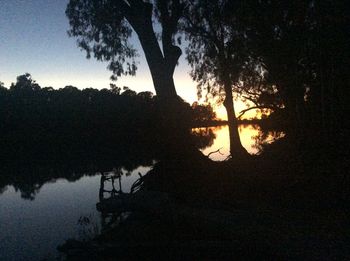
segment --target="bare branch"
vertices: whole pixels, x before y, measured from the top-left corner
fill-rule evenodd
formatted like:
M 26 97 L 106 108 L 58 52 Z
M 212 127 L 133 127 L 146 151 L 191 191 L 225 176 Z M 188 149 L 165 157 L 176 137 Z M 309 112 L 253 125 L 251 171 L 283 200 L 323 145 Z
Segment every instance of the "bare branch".
M 276 108 L 272 106 L 255 106 L 242 110 L 237 118 L 238 119 L 239 119 L 247 112 L 254 109 L 268 109 L 275 110 Z
M 209 158 L 210 156 L 211 155 L 217 153 L 221 154 L 219 155 L 225 155 L 223 154 L 219 151 L 223 148 L 219 148 L 218 150 L 210 152 L 208 155 L 205 156 Z

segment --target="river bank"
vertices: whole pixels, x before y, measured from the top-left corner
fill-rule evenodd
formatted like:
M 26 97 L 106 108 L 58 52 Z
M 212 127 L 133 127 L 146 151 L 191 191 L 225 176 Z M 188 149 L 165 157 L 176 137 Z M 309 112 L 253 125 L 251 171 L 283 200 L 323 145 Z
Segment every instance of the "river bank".
M 189 260 L 196 258 L 211 260 L 225 259 L 246 260 L 258 259 L 279 260 L 344 260 L 350 256 L 348 245 L 350 241 L 349 234 L 349 209 L 346 205 L 349 201 L 348 180 L 345 176 L 344 161 L 334 161 L 332 165 L 326 166 L 316 162 L 306 164 L 286 154 L 275 155 L 271 152 L 262 156 L 252 156 L 244 160 L 217 163 L 213 162 L 167 161 L 160 162 L 144 177 L 142 193 L 165 193 L 168 201 L 157 211 L 143 210 L 133 211 L 130 217 L 117 226 L 100 235 L 88 244 L 78 257 L 84 257 L 84 252 L 102 259 L 119 257 L 129 259 L 150 258 L 163 258 L 175 260 Z M 69 257 L 77 258 L 69 248 L 68 243 L 65 250 Z

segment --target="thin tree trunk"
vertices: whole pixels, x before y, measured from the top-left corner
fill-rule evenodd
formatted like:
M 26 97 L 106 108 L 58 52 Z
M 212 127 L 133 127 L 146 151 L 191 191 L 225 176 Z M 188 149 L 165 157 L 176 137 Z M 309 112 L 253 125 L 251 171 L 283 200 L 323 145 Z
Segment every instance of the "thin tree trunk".
M 224 103 L 224 105 L 226 109 L 228 121 L 229 130 L 230 148 L 230 153 L 233 158 L 236 157 L 240 157 L 246 155 L 248 153 L 244 147 L 242 146 L 238 129 L 238 122 L 235 113 L 234 105 L 231 87 L 230 85 L 226 84 L 225 87 L 225 91 L 226 95 Z

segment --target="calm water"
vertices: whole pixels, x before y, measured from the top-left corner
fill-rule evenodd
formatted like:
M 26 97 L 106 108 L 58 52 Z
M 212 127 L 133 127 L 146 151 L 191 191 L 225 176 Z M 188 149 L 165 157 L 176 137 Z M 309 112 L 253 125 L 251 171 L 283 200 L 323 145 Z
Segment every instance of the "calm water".
M 102 218 L 96 210 L 96 204 L 99 200 L 100 174 L 84 176 L 74 182 L 70 182 L 64 179 L 57 179 L 36 188 L 33 200 L 23 198 L 20 191 L 10 185 L 0 190 L 0 260 L 31 260 L 54 259 L 58 257 L 57 246 L 63 243 L 69 238 L 84 239 L 89 233 L 78 224 L 79 217 L 89 217 L 91 226 L 98 232 L 101 228 Z M 210 156 L 214 160 L 225 160 L 229 154 L 228 133 L 228 127 L 197 129 L 192 130 L 211 134 L 209 145 L 204 143 L 202 151 L 206 155 L 213 151 L 220 149 L 221 154 L 217 153 Z M 240 127 L 241 139 L 244 147 L 252 154 L 258 153 L 259 149 L 256 145 L 256 139 L 260 132 L 259 126 L 247 125 Z M 135 180 L 139 177 L 138 173 L 145 174 L 150 170 L 150 166 L 145 167 L 141 166 L 128 173 L 124 173 L 122 180 L 122 190 L 127 193 Z M 273 140 L 273 135 L 266 134 L 265 141 Z
M 280 132 L 273 132 L 263 133 L 259 125 L 240 125 L 239 130 L 242 146 L 251 154 L 257 154 L 261 152 L 260 146 L 261 142 L 266 143 L 271 143 L 276 140 L 284 136 L 284 133 Z M 226 159 L 229 155 L 229 141 L 228 139 L 229 135 L 229 131 L 228 126 L 218 126 L 220 127 L 198 128 L 192 130 L 196 132 L 200 131 L 205 132 L 212 131 L 216 137 L 213 142 L 213 144 L 202 149 L 203 154 L 207 155 L 212 152 L 216 151 L 220 149 L 220 153 L 214 153 L 210 155 L 210 159 L 217 161 L 222 161 Z
M 101 225 L 101 219 L 100 215 L 96 210 L 96 204 L 99 200 L 100 174 L 93 176 L 84 176 L 75 182 L 71 182 L 61 179 L 53 181 L 42 186 L 33 200 L 23 199 L 20 192 L 15 190 L 13 186 L 8 186 L 6 190 L 0 196 L 0 260 L 40 260 L 46 258 L 50 260 L 58 258 L 57 245 L 64 243 L 67 238 L 82 238 L 85 230 L 78 223 L 80 216 L 89 217 L 92 225 L 100 229 Z M 151 167 L 139 167 L 127 175 L 123 176 L 122 188 L 124 192 L 130 191 L 130 187 L 139 176 L 138 173 L 144 174 L 148 172 Z

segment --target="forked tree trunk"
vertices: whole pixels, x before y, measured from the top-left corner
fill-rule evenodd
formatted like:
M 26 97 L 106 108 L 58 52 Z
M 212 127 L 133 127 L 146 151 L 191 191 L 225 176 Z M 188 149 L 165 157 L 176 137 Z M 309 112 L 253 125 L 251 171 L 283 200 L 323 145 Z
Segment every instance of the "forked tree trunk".
M 163 54 L 154 31 L 152 23 L 152 15 L 153 5 L 149 3 L 144 3 L 137 6 L 139 8 L 143 8 L 142 12 L 138 11 L 138 15 L 133 16 L 128 20 L 137 34 L 146 58 L 151 74 L 156 94 L 163 99 L 167 100 L 171 99 L 175 99 L 177 95 L 173 79 L 173 75 L 174 69 L 181 54 L 181 50 L 177 47 L 172 45 L 170 46 L 163 46 L 163 48 L 171 51 Z

